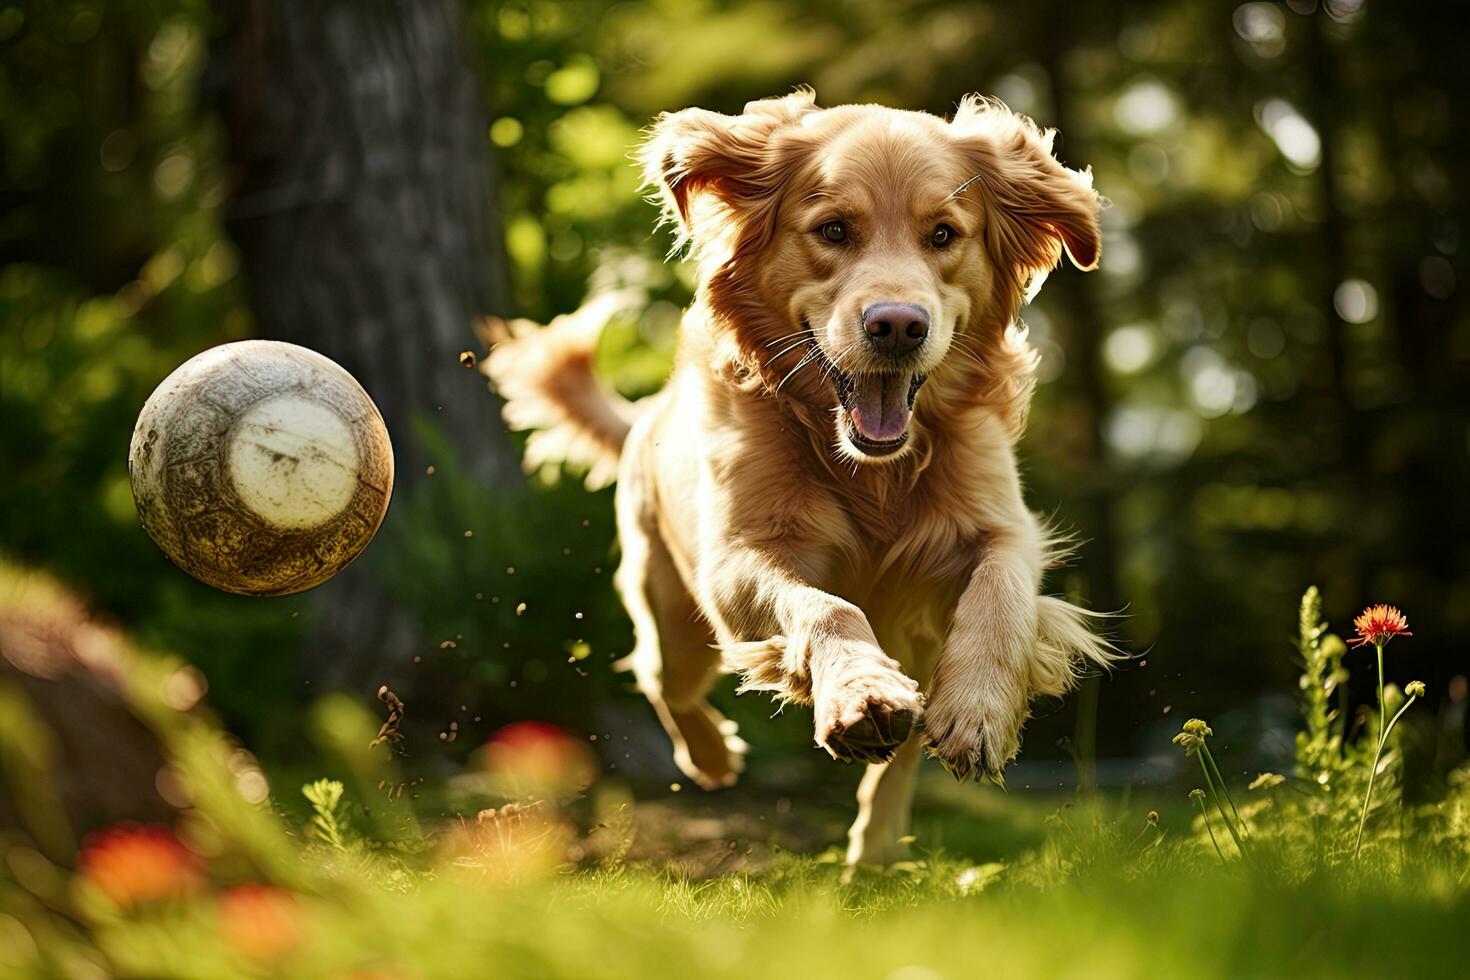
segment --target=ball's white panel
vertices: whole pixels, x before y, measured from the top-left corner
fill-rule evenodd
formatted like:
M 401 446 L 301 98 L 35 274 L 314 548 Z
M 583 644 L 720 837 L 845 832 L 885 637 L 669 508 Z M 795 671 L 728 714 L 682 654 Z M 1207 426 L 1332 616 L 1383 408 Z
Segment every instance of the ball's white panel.
M 341 513 L 354 496 L 358 471 L 358 452 L 350 428 L 331 408 L 300 395 L 284 395 L 258 402 L 234 423 L 228 455 L 230 477 L 241 500 L 251 510 L 276 528 L 303 529 L 321 526 Z
M 393 457 L 389 437 L 377 407 L 347 371 L 316 352 L 288 343 L 254 340 L 213 347 L 180 366 L 159 385 L 140 412 L 130 449 L 129 466 L 135 501 L 144 527 L 170 558 L 195 577 L 220 589 L 253 595 L 297 593 L 327 580 L 353 560 L 370 541 L 384 518 L 393 486 Z

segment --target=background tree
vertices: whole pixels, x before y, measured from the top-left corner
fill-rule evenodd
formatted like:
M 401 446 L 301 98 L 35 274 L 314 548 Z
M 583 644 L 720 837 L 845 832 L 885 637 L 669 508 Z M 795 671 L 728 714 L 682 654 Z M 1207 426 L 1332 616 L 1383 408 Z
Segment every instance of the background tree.
M 491 486 L 516 471 L 494 402 L 459 357 L 473 346 L 472 320 L 507 308 L 492 196 L 486 125 L 477 82 L 465 56 L 459 6 L 451 0 L 387 0 L 308 3 L 258 1 L 220 4 L 223 22 L 206 78 L 227 131 L 228 200 L 224 207 L 226 229 L 240 250 L 256 335 L 298 343 L 326 354 L 351 371 L 373 396 L 396 440 L 396 495 L 412 494 L 444 449 L 452 452 L 464 477 Z M 421 628 L 368 561 L 352 567 L 319 591 L 306 660 L 308 676 L 375 689 L 385 665 L 410 661 Z M 432 451 L 421 432 L 427 426 L 445 437 Z

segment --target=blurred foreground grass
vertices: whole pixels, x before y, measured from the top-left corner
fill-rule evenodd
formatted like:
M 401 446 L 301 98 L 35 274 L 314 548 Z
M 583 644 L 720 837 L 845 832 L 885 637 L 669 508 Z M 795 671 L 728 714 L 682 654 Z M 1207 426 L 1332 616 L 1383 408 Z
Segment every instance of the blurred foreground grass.
M 215 894 L 202 890 L 121 911 L 26 853 L 10 854 L 0 962 L 23 975 L 394 977 L 515 976 L 574 977 L 959 977 L 984 971 L 1007 977 L 1462 976 L 1463 959 L 1458 942 L 1469 909 L 1462 874 L 1440 855 L 1416 854 L 1404 863 L 1405 878 L 1315 875 L 1293 882 L 1208 865 L 1199 849 L 1180 844 L 1142 863 L 1091 828 L 1073 846 L 1102 846 L 1083 869 L 985 865 L 935 857 L 843 885 L 835 862 L 785 855 L 763 870 L 692 879 L 651 867 L 616 863 L 504 878 L 470 862 L 455 860 L 411 872 L 383 853 L 310 847 L 289 876 L 292 888 L 233 885 Z
M 41 964 L 64 976 L 85 960 L 123 975 L 196 977 L 265 974 L 311 977 L 545 976 L 550 977 L 953 977 L 985 972 L 1007 977 L 1463 976 L 1457 943 L 1468 909 L 1463 899 L 1415 888 L 1343 888 L 1339 881 L 1314 880 L 1290 887 L 1268 885 L 1226 872 L 1181 865 L 1135 877 L 1120 867 L 1049 889 L 999 881 L 970 896 L 965 883 L 986 873 L 956 862 L 929 861 L 913 870 L 843 887 L 834 866 L 792 856 L 760 875 L 734 874 L 700 882 L 629 868 L 568 873 L 528 884 L 493 884 L 465 871 L 445 872 L 394 888 L 372 882 L 350 867 L 316 867 L 322 883 L 290 899 L 285 923 L 258 909 L 244 923 L 225 897 L 184 900 L 126 917 L 95 913 L 90 946 L 64 946 L 54 934 L 40 936 L 44 955 L 18 940 L 13 919 L 6 936 L 7 960 Z
M 545 724 L 519 723 L 501 730 L 466 768 L 428 781 L 403 775 L 393 727 L 346 697 L 322 701 L 312 716 L 324 778 L 307 781 L 263 769 L 208 716 L 195 670 L 173 659 L 139 653 L 47 583 L 6 572 L 0 587 L 0 762 L 5 776 L 0 813 L 0 974 L 41 977 L 561 977 L 758 976 L 930 978 L 989 973 L 1006 977 L 1463 976 L 1463 927 L 1470 914 L 1470 784 L 1460 772 L 1441 801 L 1408 806 L 1400 800 L 1397 750 L 1386 751 L 1362 857 L 1351 857 L 1365 753 L 1330 705 L 1341 674 L 1339 641 L 1319 622 L 1314 592 L 1302 606 L 1303 724 L 1297 771 L 1234 787 L 1245 854 L 1223 833 L 1224 803 L 1209 830 L 1199 810 L 1146 811 L 1129 800 L 1082 795 L 1053 809 L 1019 793 L 971 792 L 931 779 L 912 861 L 846 878 L 828 827 L 803 835 L 800 827 L 832 817 L 818 803 L 777 801 L 778 821 L 763 825 L 756 799 L 658 793 L 659 802 L 637 802 L 627 782 L 600 778 L 587 744 Z M 110 805 L 90 792 L 122 771 L 132 736 L 148 740 L 164 763 L 147 777 L 165 815 L 147 826 L 117 820 L 141 810 L 141 797 Z M 97 758 L 75 764 L 73 724 L 104 729 L 108 702 L 98 691 L 112 691 L 140 727 L 115 729 Z M 79 696 L 87 690 L 100 699 L 82 718 Z M 107 829 L 76 838 L 99 820 Z

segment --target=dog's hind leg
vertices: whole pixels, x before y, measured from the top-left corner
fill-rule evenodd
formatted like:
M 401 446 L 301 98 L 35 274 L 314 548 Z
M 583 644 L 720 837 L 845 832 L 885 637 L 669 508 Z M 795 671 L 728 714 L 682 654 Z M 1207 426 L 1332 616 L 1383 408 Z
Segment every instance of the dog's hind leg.
M 713 647 L 714 637 L 706 621 L 699 614 L 662 539 L 641 515 L 631 512 L 620 487 L 618 513 L 622 560 L 614 581 L 635 628 L 635 650 L 625 663 L 636 676 L 638 687 L 650 701 L 672 741 L 675 761 L 680 770 L 706 790 L 732 785 L 743 766 L 745 743 L 735 735 L 735 727 L 710 704 L 706 696 L 719 673 L 719 652 Z
M 916 770 L 922 754 L 923 735 L 915 732 L 902 744 L 889 762 L 869 764 L 858 788 L 859 813 L 849 832 L 849 842 L 845 864 L 884 866 L 907 856 L 911 808 L 914 793 Z

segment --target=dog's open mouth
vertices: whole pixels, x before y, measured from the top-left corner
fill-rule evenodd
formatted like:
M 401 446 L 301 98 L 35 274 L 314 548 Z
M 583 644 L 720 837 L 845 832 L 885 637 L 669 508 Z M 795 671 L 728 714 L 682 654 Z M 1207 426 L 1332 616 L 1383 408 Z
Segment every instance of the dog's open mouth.
M 833 376 L 841 408 L 838 423 L 842 427 L 850 443 L 864 455 L 877 458 L 890 455 L 901 449 L 907 442 L 915 397 L 927 376 L 910 371 L 862 374 L 850 374 L 834 369 Z

